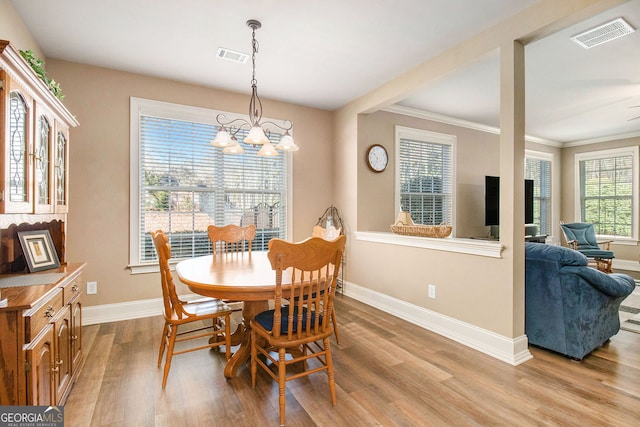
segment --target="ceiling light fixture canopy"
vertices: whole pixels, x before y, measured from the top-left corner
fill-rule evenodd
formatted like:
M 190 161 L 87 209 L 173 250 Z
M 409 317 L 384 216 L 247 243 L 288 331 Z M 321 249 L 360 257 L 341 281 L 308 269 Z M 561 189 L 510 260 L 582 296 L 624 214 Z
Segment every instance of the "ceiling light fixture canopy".
M 249 131 L 243 142 L 250 145 L 263 145 L 258 152 L 258 156 L 278 156 L 278 150 L 287 151 L 297 151 L 298 147 L 295 143 L 290 133 L 293 127 L 292 121 L 287 120 L 281 125 L 271 121 L 262 121 L 262 104 L 257 91 L 257 84 L 255 68 L 255 58 L 258 51 L 258 43 L 255 37 L 255 31 L 261 27 L 261 22 L 252 19 L 247 21 L 247 25 L 252 29 L 252 68 L 253 72 L 251 82 L 252 92 L 249 105 L 249 120 L 240 118 L 227 121 L 224 114 L 218 114 L 216 120 L 221 127 L 210 145 L 223 148 L 223 154 L 244 154 L 244 149 L 235 137 L 242 128 Z M 275 147 L 269 140 L 270 131 L 264 125 L 274 126 L 284 132 L 279 142 Z

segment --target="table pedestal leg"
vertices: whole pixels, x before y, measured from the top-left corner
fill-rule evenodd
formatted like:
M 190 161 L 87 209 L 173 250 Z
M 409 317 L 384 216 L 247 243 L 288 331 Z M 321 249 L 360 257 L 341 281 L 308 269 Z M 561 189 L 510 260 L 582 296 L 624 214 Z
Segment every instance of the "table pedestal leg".
M 234 335 L 240 337 L 240 346 L 227 362 L 224 372 L 225 377 L 230 379 L 235 377 L 239 366 L 241 365 L 249 359 L 251 355 L 251 332 L 250 321 L 260 312 L 268 310 L 268 301 L 245 301 L 243 305 L 243 321 Z

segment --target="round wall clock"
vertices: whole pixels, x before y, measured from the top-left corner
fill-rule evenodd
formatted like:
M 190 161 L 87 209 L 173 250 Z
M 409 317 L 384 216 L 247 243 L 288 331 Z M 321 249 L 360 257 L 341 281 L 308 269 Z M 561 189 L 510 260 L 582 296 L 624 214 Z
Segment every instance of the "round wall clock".
M 380 145 L 377 144 L 370 146 L 367 152 L 367 163 L 369 167 L 372 171 L 377 173 L 381 172 L 385 170 L 388 164 L 388 154 L 385 148 Z

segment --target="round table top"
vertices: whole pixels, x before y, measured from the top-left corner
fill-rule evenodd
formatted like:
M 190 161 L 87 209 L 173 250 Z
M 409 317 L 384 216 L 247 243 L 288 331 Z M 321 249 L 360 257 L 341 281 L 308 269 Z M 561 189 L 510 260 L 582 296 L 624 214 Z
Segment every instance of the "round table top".
M 266 251 L 254 251 L 250 253 L 246 252 L 209 255 L 180 261 L 176 266 L 176 272 L 181 282 L 185 283 L 194 292 L 206 296 L 227 299 L 233 299 L 245 301 L 258 301 L 272 299 L 275 291 L 275 272 L 272 268 Z M 283 273 L 283 283 L 287 283 L 290 279 Z

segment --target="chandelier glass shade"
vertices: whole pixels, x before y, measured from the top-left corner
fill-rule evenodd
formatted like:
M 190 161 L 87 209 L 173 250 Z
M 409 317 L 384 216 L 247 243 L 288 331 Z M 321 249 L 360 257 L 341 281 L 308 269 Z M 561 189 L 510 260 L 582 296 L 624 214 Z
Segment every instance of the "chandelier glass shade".
M 218 114 L 216 120 L 220 127 L 214 139 L 210 142 L 212 146 L 223 148 L 223 154 L 244 154 L 244 149 L 237 137 L 240 131 L 248 132 L 241 142 L 252 146 L 263 145 L 258 152 L 258 156 L 277 156 L 280 151 L 297 151 L 298 147 L 295 143 L 290 133 L 293 128 L 292 122 L 287 120 L 280 124 L 270 121 L 262 121 L 262 104 L 257 91 L 257 82 L 255 74 L 255 58 L 258 51 L 258 43 L 255 37 L 255 31 L 261 27 L 261 23 L 256 20 L 248 20 L 247 24 L 252 30 L 252 68 L 253 72 L 251 82 L 252 92 L 249 107 L 249 120 L 239 118 L 231 120 L 227 120 L 224 114 Z M 274 127 L 284 132 L 278 144 L 274 146 L 270 141 L 270 131 L 267 126 Z

